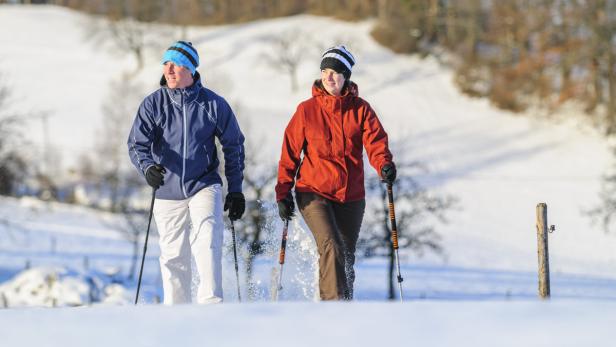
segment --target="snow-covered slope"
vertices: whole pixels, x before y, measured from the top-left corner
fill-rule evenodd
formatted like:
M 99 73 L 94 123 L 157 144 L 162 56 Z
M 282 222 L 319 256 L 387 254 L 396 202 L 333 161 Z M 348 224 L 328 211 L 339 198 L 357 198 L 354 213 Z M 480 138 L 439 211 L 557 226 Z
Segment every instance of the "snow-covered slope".
M 556 232 L 549 237 L 553 271 L 610 275 L 616 263 L 616 238 L 604 235 L 581 213 L 596 204 L 600 177 L 608 166 L 609 154 L 605 142 L 594 132 L 585 130 L 573 121 L 557 124 L 496 110 L 484 101 L 463 97 L 453 86 L 451 73 L 432 60 L 396 55 L 375 43 L 369 36 L 371 22 L 349 23 L 309 15 L 229 26 L 188 29 L 186 38 L 194 42 L 200 53 L 205 83 L 224 95 L 237 110 L 252 148 L 248 148 L 265 163 L 275 165 L 284 128 L 297 103 L 310 95 L 310 83 L 317 77 L 320 47 L 346 41 L 358 59 L 352 76 L 360 88 L 360 94 L 373 105 L 391 136 L 397 161 L 419 160 L 431 170 L 421 180 L 437 192 L 455 195 L 459 200 L 458 210 L 450 214 L 450 224 L 440 228 L 449 264 L 460 266 L 533 270 L 536 266 L 535 205 L 540 202 L 548 203 L 549 222 L 556 225 Z M 100 107 L 111 81 L 135 66 L 128 53 L 121 57 L 84 40 L 85 16 L 65 9 L 47 6 L 1 6 L 0 22 L 5 30 L 0 30 L 0 57 L 11 88 L 21 107 L 49 110 L 52 143 L 63 152 L 65 163 L 73 163 L 78 151 L 90 151 L 104 118 Z M 271 68 L 265 57 L 274 50 L 267 37 L 295 33 L 297 45 L 304 50 L 299 71 L 299 90 L 291 93 L 289 77 L 280 69 Z M 155 88 L 160 74 L 159 55 L 148 55 L 146 69 L 138 76 L 146 87 L 143 96 Z M 33 122 L 26 136 L 35 143 L 41 139 L 39 123 Z M 409 262 L 426 261 L 432 264 L 436 259 L 404 258 Z
M 104 307 L 68 309 L 0 309 L 0 331 L 3 346 L 153 346 L 210 344 L 224 346 L 328 345 L 341 343 L 357 346 L 393 345 L 478 346 L 552 346 L 609 345 L 615 336 L 607 324 L 615 296 L 616 237 L 604 234 L 581 213 L 596 204 L 600 178 L 610 163 L 607 145 L 599 135 L 572 120 L 556 122 L 504 112 L 491 107 L 487 102 L 462 96 L 453 85 L 451 73 L 432 59 L 395 55 L 369 38 L 371 22 L 351 23 L 310 16 L 298 16 L 236 25 L 188 29 L 187 38 L 199 49 L 205 83 L 223 95 L 234 106 L 254 153 L 265 166 L 277 163 L 282 133 L 298 102 L 309 97 L 312 80 L 317 77 L 320 49 L 345 42 L 359 61 L 352 72 L 361 94 L 374 107 L 390 135 L 396 161 L 420 161 L 431 170 L 418 178 L 433 191 L 458 197 L 458 208 L 449 215 L 450 224 L 438 226 L 447 258 L 403 254 L 402 265 L 406 298 L 429 300 L 401 305 L 378 303 L 332 303 L 317 305 L 287 301 L 310 301 L 314 296 L 314 247 L 308 232 L 297 222 L 291 230 L 282 304 L 234 304 L 235 280 L 228 248 L 225 256 L 224 283 L 227 304 L 213 307 Z M 79 153 L 92 150 L 105 118 L 101 108 L 111 82 L 135 67 L 128 54 L 111 53 L 105 45 L 92 45 L 84 40 L 85 15 L 53 6 L 0 6 L 0 69 L 20 109 L 49 112 L 51 143 L 61 151 L 66 167 L 74 166 Z M 67 266 L 81 273 L 91 269 L 126 273 L 133 250 L 120 231 L 121 218 L 81 207 L 42 203 L 36 200 L 1 198 L 0 207 L 0 283 L 8 280 L 23 266 Z M 536 295 L 536 263 L 535 205 L 547 202 L 549 223 L 557 226 L 550 239 L 553 303 L 528 302 Z M 303 58 L 298 74 L 299 90 L 292 93 L 288 75 L 268 65 L 266 55 L 275 53 L 268 37 L 294 33 Z M 384 298 L 386 269 L 383 260 L 362 261 L 357 268 L 356 297 L 360 301 Z M 257 260 L 255 296 L 260 301 L 266 301 L 276 259 L 279 224 L 269 238 L 271 254 Z M 145 268 L 143 300 L 151 304 L 160 292 L 154 233 Z M 159 54 L 148 56 L 138 79 L 146 88 L 139 93 L 144 96 L 155 88 L 160 75 Z M 43 137 L 40 120 L 34 119 L 29 124 L 26 138 L 40 147 Z

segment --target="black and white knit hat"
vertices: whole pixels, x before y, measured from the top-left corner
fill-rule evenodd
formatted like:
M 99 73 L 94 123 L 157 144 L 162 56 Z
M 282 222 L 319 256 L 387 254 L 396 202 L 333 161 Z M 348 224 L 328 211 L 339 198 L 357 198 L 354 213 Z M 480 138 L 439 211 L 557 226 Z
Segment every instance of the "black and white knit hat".
M 355 59 L 351 53 L 342 45 L 338 45 L 328 49 L 323 53 L 320 68 L 322 70 L 329 68 L 339 73 L 342 73 L 347 80 L 351 77 L 352 68 L 355 63 Z

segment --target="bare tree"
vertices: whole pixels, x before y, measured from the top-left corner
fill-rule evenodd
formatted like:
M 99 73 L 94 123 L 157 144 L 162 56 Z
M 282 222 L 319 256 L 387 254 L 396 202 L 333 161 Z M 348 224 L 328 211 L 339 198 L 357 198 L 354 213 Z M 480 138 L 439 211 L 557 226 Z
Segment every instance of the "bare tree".
M 310 55 L 314 46 L 309 34 L 296 29 L 281 33 L 283 34 L 268 37 L 269 49 L 262 54 L 264 58 L 272 69 L 286 73 L 290 77 L 291 89 L 294 93 L 298 88 L 297 74 L 298 68 L 306 57 Z
M 616 9 L 616 2 L 612 0 L 598 0 L 591 3 L 587 10 L 588 14 L 587 24 L 593 34 L 590 40 L 590 60 L 588 65 L 593 74 L 594 97 L 595 103 L 602 104 L 605 108 L 605 126 L 607 135 L 611 135 L 616 133 L 616 48 L 614 45 L 614 39 L 616 36 L 616 16 L 613 14 Z
M 271 188 L 277 176 L 277 169 L 274 163 L 270 162 L 266 153 L 258 150 L 258 143 L 262 143 L 264 139 L 258 137 L 251 133 L 246 135 L 245 146 L 244 192 L 247 199 L 246 211 L 242 220 L 238 221 L 235 228 L 238 233 L 238 246 L 243 257 L 246 268 L 246 283 L 249 290 L 249 297 L 253 300 L 256 294 L 252 289 L 254 285 L 252 278 L 255 258 L 266 252 L 265 235 L 272 221 L 267 221 L 266 202 L 273 199 Z M 252 129 L 250 120 L 245 117 L 237 117 L 243 130 Z M 238 104 L 234 108 L 237 114 L 241 111 Z
M 399 246 L 401 250 L 408 249 L 421 255 L 427 250 L 439 254 L 443 252 L 440 237 L 432 223 L 447 223 L 446 214 L 456 204 L 456 199 L 451 196 L 441 196 L 431 193 L 421 186 L 413 177 L 412 173 L 426 172 L 417 162 L 406 165 L 398 164 L 399 176 L 394 184 L 394 190 L 395 208 Z M 388 296 L 389 300 L 394 300 L 394 253 L 391 241 L 391 233 L 386 186 L 375 174 L 368 179 L 367 190 L 367 196 L 372 197 L 367 204 L 366 218 L 363 224 L 363 231 L 360 235 L 358 247 L 363 257 L 385 257 L 388 261 Z M 347 265 L 347 274 L 351 282 L 354 278 L 353 271 Z
M 139 195 L 140 190 L 143 186 L 142 179 L 136 175 L 128 175 L 124 181 L 126 186 L 131 188 L 118 203 L 117 209 L 117 216 L 122 219 L 116 219 L 111 222 L 105 220 L 101 221 L 110 228 L 120 233 L 131 245 L 132 252 L 131 259 L 127 275 L 127 280 L 134 280 L 137 273 L 137 267 L 141 250 L 143 239 L 142 235 L 146 232 L 149 213 L 148 206 L 136 203 L 131 199 Z
M 6 80 L 0 74 L 0 195 L 13 195 L 17 186 L 26 176 L 27 164 L 20 149 L 23 143 L 21 137 L 22 115 L 12 110 L 11 106 L 9 88 L 2 82 Z
M 139 261 L 140 249 L 142 238 L 141 236 L 146 232 L 148 215 L 149 211 L 145 208 L 134 207 L 128 200 L 124 199 L 121 203 L 120 207 L 120 211 L 124 219 L 125 224 L 120 225 L 116 225 L 116 230 L 120 231 L 131 244 L 132 248 L 131 264 L 128 271 L 128 279 L 133 280 L 136 274 L 138 261 Z M 140 182 L 134 181 L 133 186 L 139 186 Z
M 127 75 L 123 75 L 118 79 L 110 83 L 108 94 L 102 106 L 104 116 L 101 128 L 100 136 L 95 139 L 95 152 L 97 156 L 95 163 L 95 168 L 101 191 L 109 194 L 109 209 L 114 212 L 119 212 L 126 194 L 125 190 L 130 189 L 130 182 L 128 178 L 133 171 L 128 161 L 126 151 L 126 144 L 127 132 L 130 127 L 143 93 L 143 87 L 138 83 L 134 81 Z
M 601 190 L 599 194 L 599 198 L 600 202 L 594 207 L 584 212 L 590 217 L 592 222 L 600 224 L 605 233 L 612 233 L 616 232 L 616 153 L 616 148 L 612 148 L 612 167 L 609 173 L 603 177 L 601 185 Z
M 98 187 L 98 196 L 108 196 L 108 203 L 105 207 L 98 201 L 98 207 L 104 207 L 112 212 L 118 213 L 123 217 L 122 221 L 111 225 L 114 229 L 122 233 L 132 246 L 132 256 L 128 277 L 131 281 L 134 277 L 139 255 L 139 247 L 141 236 L 146 230 L 148 212 L 148 207 L 135 201 L 144 187 L 143 180 L 133 168 L 128 159 L 126 145 L 127 134 L 143 94 L 141 85 L 130 78 L 129 74 L 124 74 L 118 79 L 110 83 L 108 95 L 102 107 L 104 115 L 104 120 L 101 126 L 100 136 L 95 139 L 95 149 L 96 157 L 88 156 L 82 160 L 82 175 L 84 179 L 89 179 L 94 187 Z
M 36 183 L 39 197 L 45 200 L 56 200 L 58 196 L 58 191 L 55 180 L 60 171 L 60 161 L 61 157 L 58 151 L 51 146 L 47 129 L 47 120 L 50 116 L 49 112 L 24 111 L 17 111 L 12 102 L 9 90 L 2 82 L 7 79 L 0 73 L 0 195 L 12 195 L 16 193 L 15 189 L 29 178 L 33 178 Z M 23 150 L 33 147 L 29 140 L 25 139 L 22 133 L 26 120 L 42 119 L 44 126 L 42 151 L 36 156 L 34 150 Z M 33 157 L 36 159 L 33 164 Z
M 246 191 L 251 197 L 247 202 L 246 214 L 244 220 L 243 226 L 239 228 L 239 236 L 240 244 L 245 246 L 246 252 L 244 258 L 246 266 L 246 282 L 250 289 L 253 285 L 252 278 L 254 261 L 256 257 L 262 254 L 266 251 L 265 246 L 265 235 L 264 234 L 267 229 L 268 220 L 266 218 L 265 207 L 264 203 L 268 200 L 268 192 L 267 188 L 271 187 L 276 177 L 276 170 L 272 164 L 270 172 L 265 172 L 257 173 L 248 171 L 244 181 L 248 189 Z M 255 294 L 251 292 L 251 296 Z
M 136 64 L 129 76 L 132 77 L 139 73 L 144 67 L 147 53 L 151 51 L 158 54 L 170 44 L 177 35 L 176 31 L 172 28 L 162 26 L 147 22 L 139 21 L 139 16 L 128 16 L 124 17 L 112 17 L 104 19 L 91 18 L 89 22 L 85 25 L 85 38 L 97 47 L 108 47 L 111 52 L 118 56 L 125 56 L 128 52 L 134 59 Z

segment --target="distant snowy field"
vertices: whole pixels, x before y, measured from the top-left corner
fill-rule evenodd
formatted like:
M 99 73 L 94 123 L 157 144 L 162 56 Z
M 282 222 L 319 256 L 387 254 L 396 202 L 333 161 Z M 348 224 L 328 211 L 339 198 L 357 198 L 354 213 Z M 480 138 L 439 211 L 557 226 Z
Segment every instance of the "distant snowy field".
M 434 60 L 396 55 L 376 44 L 369 36 L 371 22 L 349 23 L 307 15 L 228 26 L 188 29 L 188 37 L 199 49 L 205 83 L 220 93 L 235 107 L 251 146 L 265 165 L 276 165 L 284 129 L 298 102 L 309 97 L 311 83 L 318 75 L 319 49 L 307 50 L 299 71 L 299 91 L 290 92 L 288 76 L 266 65 L 263 56 L 268 51 L 267 36 L 302 30 L 302 41 L 313 41 L 314 49 L 345 41 L 358 60 L 353 75 L 361 95 L 372 104 L 391 137 L 395 160 L 420 161 L 431 170 L 418 179 L 436 192 L 457 196 L 460 207 L 449 215 L 450 223 L 438 227 L 447 256 L 401 254 L 406 304 L 384 303 L 386 268 L 383 260 L 363 260 L 357 266 L 356 303 L 313 303 L 315 284 L 315 250 L 309 233 L 297 222 L 291 228 L 284 288 L 279 305 L 268 303 L 281 225 L 268 236 L 269 253 L 257 261 L 255 297 L 258 303 L 237 304 L 232 258 L 227 247 L 224 264 L 226 305 L 210 307 L 185 306 L 173 308 L 151 305 L 160 292 L 155 233 L 148 250 L 141 306 L 46 309 L 42 308 L 0 310 L 1 346 L 155 346 L 204 344 L 221 346 L 326 345 L 346 343 L 350 346 L 398 345 L 463 346 L 573 346 L 588 345 L 609 346 L 616 336 L 609 326 L 616 297 L 616 235 L 606 235 L 581 213 L 596 204 L 600 178 L 610 164 L 609 148 L 601 136 L 572 120 L 554 122 L 511 114 L 491 107 L 486 101 L 461 96 L 452 83 L 451 74 Z M 71 167 L 80 153 L 93 150 L 104 116 L 101 106 L 112 80 L 135 65 L 128 55 L 118 55 L 85 42 L 82 26 L 87 16 L 54 6 L 0 6 L 0 69 L 21 109 L 49 111 L 51 141 L 63 155 L 64 166 Z M 0 225 L 0 284 L 8 285 L 24 267 L 59 266 L 83 279 L 90 275 L 128 271 L 132 247 L 116 229 L 120 218 L 82 207 L 43 203 L 30 199 L 0 198 L 0 220 L 11 221 Z M 538 202 L 548 203 L 548 222 L 557 226 L 550 238 L 552 302 L 537 302 L 535 207 Z M 160 75 L 159 55 L 150 55 L 139 78 L 146 94 L 155 89 Z M 42 143 L 41 121 L 31 120 L 26 137 L 37 147 Z M 131 303 L 135 287 L 115 290 L 109 302 Z M 80 281 L 69 287 L 85 296 Z

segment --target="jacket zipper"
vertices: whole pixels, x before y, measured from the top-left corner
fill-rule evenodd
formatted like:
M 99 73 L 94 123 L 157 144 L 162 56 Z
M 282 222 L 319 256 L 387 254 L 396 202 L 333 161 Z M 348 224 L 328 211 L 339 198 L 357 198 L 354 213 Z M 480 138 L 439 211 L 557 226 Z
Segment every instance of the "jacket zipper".
M 342 98 L 338 99 L 340 115 L 339 126 L 341 130 L 342 150 L 342 154 L 343 160 L 346 166 L 346 135 L 344 131 L 344 114 Z M 343 200 L 346 200 L 346 197 L 349 186 L 348 177 L 348 173 L 345 180 L 343 184 L 346 188 L 343 193 Z
M 188 198 L 188 195 L 186 191 L 185 184 L 186 163 L 187 151 L 187 138 L 188 134 L 187 129 L 186 109 L 184 99 L 184 94 L 181 97 L 182 104 L 183 118 L 183 155 L 182 174 L 182 178 L 181 183 L 182 191 L 185 197 Z

